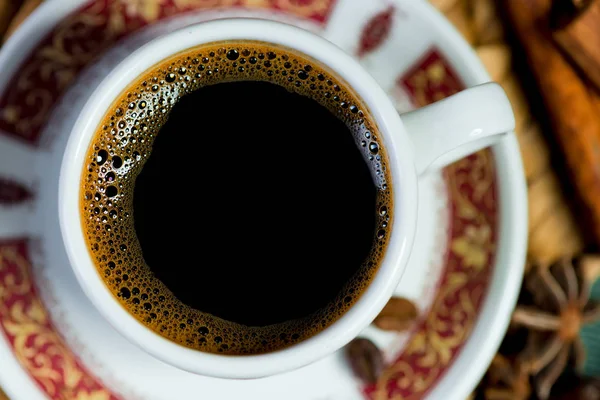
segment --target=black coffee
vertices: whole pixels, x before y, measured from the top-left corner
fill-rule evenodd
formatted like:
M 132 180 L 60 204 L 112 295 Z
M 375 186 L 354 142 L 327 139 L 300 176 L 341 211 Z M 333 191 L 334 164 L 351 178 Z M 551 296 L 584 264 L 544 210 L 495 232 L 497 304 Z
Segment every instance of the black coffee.
M 213 44 L 185 52 L 152 68 L 113 105 L 94 137 L 82 182 L 82 214 L 90 251 L 105 282 L 126 309 L 148 327 L 175 342 L 204 351 L 231 354 L 254 354 L 276 350 L 310 337 L 335 321 L 357 300 L 377 270 L 387 243 L 392 208 L 386 157 L 367 109 L 345 84 L 315 62 L 286 49 L 260 43 L 242 42 Z
M 280 86 L 264 82 L 244 81 L 202 87 L 185 97 L 176 105 L 155 140 L 151 154 L 135 184 L 133 208 L 135 227 L 145 261 L 156 276 L 185 304 L 228 320 L 251 326 L 265 326 L 305 317 L 329 303 L 369 256 L 377 223 L 377 191 L 368 167 L 347 125 L 313 99 L 291 92 Z M 227 104 L 232 101 L 241 105 L 233 111 Z M 208 117 L 198 121 L 199 111 Z

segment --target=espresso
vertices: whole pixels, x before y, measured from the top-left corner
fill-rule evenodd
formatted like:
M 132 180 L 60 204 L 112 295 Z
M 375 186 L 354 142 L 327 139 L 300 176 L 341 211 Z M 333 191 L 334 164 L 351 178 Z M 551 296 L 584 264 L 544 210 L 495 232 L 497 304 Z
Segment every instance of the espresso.
M 227 42 L 208 45 L 187 51 L 150 69 L 113 104 L 93 138 L 82 178 L 81 214 L 87 243 L 99 273 L 121 304 L 142 323 L 172 341 L 201 351 L 229 354 L 255 354 L 277 350 L 303 340 L 329 326 L 351 307 L 369 284 L 380 263 L 390 234 L 392 198 L 386 154 L 367 109 L 347 85 L 319 64 L 288 49 L 254 42 Z

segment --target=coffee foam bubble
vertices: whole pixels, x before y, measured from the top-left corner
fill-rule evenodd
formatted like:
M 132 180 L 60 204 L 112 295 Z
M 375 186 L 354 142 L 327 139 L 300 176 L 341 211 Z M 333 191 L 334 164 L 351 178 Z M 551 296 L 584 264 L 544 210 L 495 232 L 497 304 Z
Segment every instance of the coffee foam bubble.
M 376 126 L 368 117 L 366 108 L 345 84 L 315 62 L 286 49 L 255 42 L 227 42 L 208 45 L 184 52 L 153 67 L 125 91 L 110 108 L 92 140 L 82 175 L 80 210 L 88 247 L 98 271 L 107 286 L 123 307 L 150 329 L 179 344 L 206 352 L 229 354 L 253 354 L 269 352 L 289 346 L 312 336 L 335 321 L 353 305 L 371 281 L 380 263 L 386 248 L 391 224 L 392 197 L 386 152 L 378 137 Z M 304 318 L 264 327 L 251 327 L 231 322 L 189 307 L 177 299 L 167 287 L 153 275 L 143 258 L 142 251 L 134 229 L 133 212 L 133 196 L 135 180 L 152 150 L 153 141 L 179 98 L 203 86 L 227 82 L 249 80 L 270 82 L 314 99 L 343 120 L 355 135 L 356 142 L 370 168 L 378 190 L 378 224 L 370 257 L 328 306 Z

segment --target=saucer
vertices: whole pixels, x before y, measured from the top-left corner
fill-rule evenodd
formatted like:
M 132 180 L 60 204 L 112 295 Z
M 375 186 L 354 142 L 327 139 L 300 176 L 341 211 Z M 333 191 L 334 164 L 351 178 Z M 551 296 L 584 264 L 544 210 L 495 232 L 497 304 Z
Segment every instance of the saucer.
M 114 67 L 115 54 L 126 54 L 165 32 L 209 19 L 246 16 L 274 19 L 299 26 L 322 36 L 356 57 L 390 95 L 400 112 L 422 106 L 490 79 L 474 54 L 454 29 L 430 5 L 420 0 L 142 0 L 46 0 L 0 51 L 0 224 L 0 384 L 13 400 L 59 399 L 78 400 L 139 399 L 173 400 L 201 399 L 330 400 L 375 399 L 465 399 L 486 370 L 503 337 L 520 287 L 526 247 L 526 212 L 525 183 L 516 140 L 511 134 L 495 147 L 464 159 L 441 172 L 429 174 L 420 181 L 419 227 L 407 271 L 395 293 L 416 302 L 421 316 L 406 333 L 387 333 L 370 326 L 362 334 L 382 347 L 388 366 L 379 382 L 366 387 L 353 377 L 341 351 L 302 369 L 260 380 L 223 380 L 193 375 L 157 361 L 123 338 L 100 316 L 79 287 L 68 262 L 58 224 L 58 174 L 66 139 L 88 92 Z

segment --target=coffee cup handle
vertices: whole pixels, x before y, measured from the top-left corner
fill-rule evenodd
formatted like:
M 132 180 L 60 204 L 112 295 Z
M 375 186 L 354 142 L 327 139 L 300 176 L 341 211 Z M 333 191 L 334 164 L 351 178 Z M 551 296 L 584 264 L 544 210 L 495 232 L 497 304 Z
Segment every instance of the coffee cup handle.
M 515 130 L 515 120 L 511 105 L 503 89 L 497 83 L 486 83 L 468 89 L 440 101 L 413 111 L 402 114 L 401 118 L 414 146 L 414 157 L 417 171 L 419 175 L 429 171 L 440 169 L 464 157 L 496 143 L 507 134 Z

